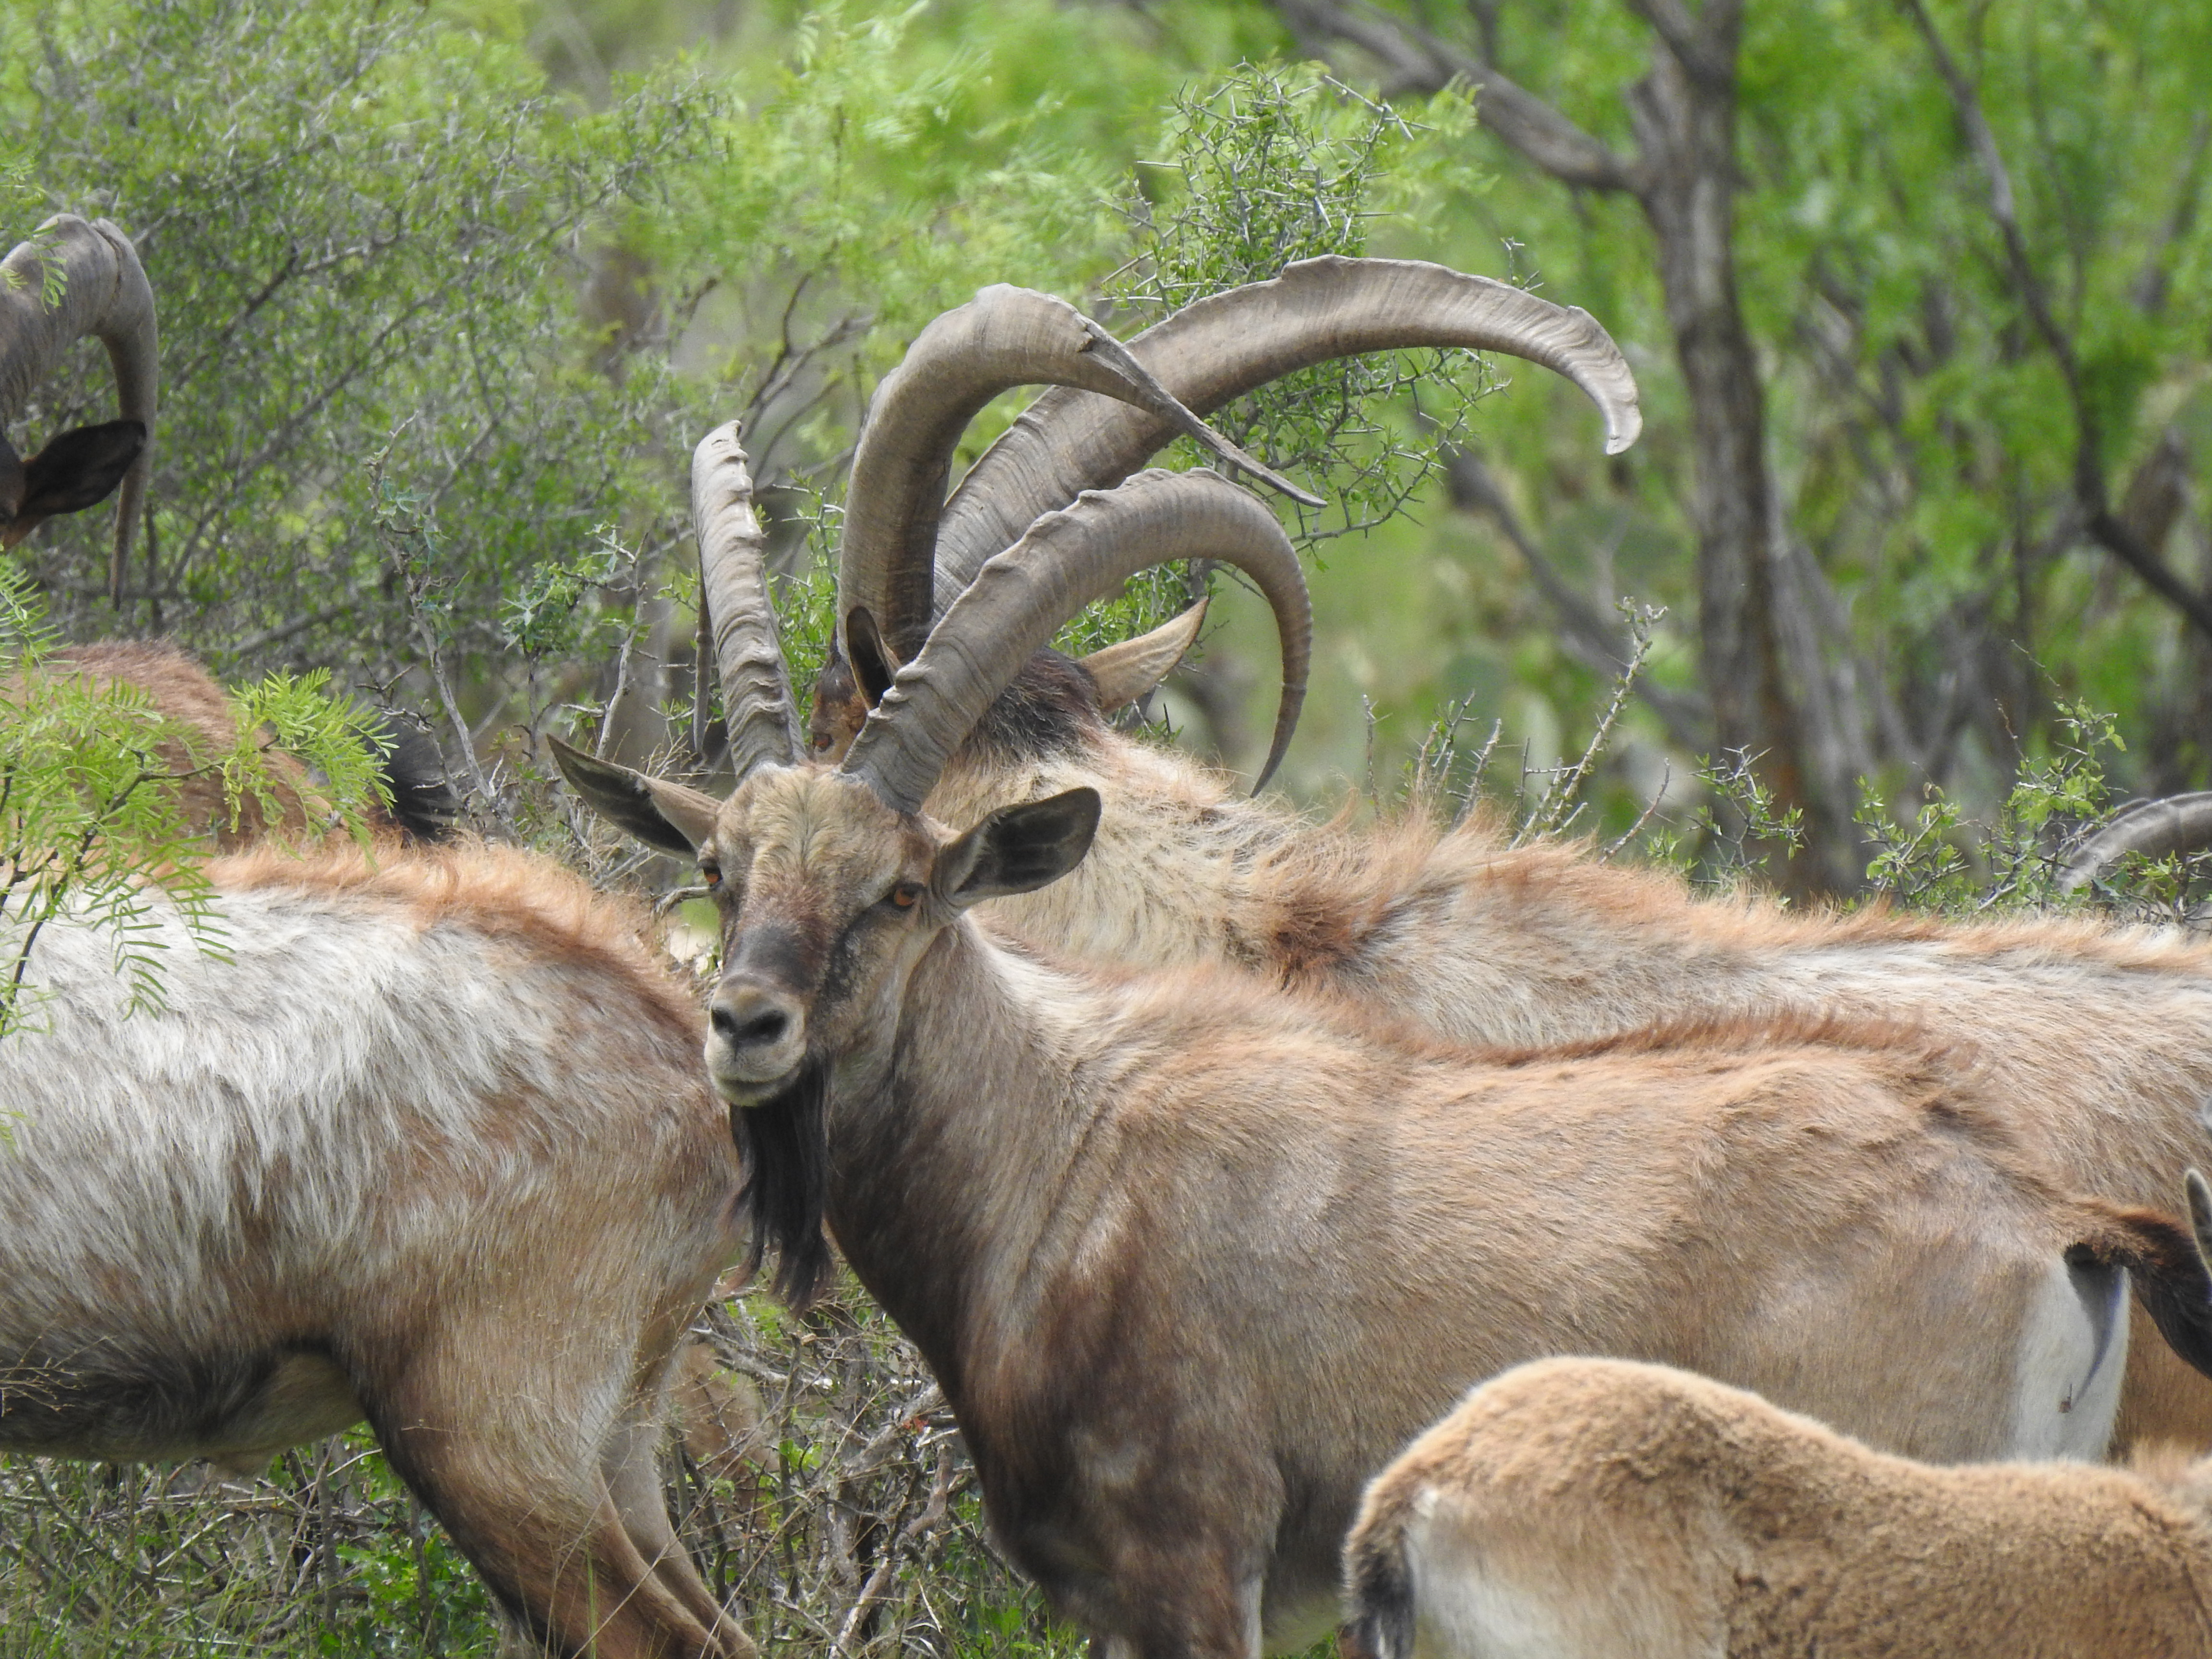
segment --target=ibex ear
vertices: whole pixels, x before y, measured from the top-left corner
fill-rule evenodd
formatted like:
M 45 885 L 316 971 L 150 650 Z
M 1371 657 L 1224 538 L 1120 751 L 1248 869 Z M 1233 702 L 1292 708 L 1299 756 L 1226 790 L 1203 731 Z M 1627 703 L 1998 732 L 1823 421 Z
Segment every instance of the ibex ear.
M 1091 848 L 1101 813 L 1101 798 L 1094 788 L 1079 787 L 1051 798 L 997 810 L 940 853 L 931 878 L 935 897 L 959 910 L 989 898 L 1030 891 L 1050 884 L 1076 867 Z
M 854 607 L 847 617 L 844 632 L 848 661 L 867 705 L 872 709 L 889 688 L 901 664 L 883 637 L 875 618 L 866 607 Z
M 100 503 L 112 493 L 147 445 L 146 425 L 136 420 L 122 420 L 76 428 L 59 435 L 22 465 L 22 490 L 10 520 L 0 531 L 0 545 L 13 546 L 49 517 L 81 511 Z
M 1097 708 L 1103 714 L 1138 702 L 1151 693 L 1188 651 L 1204 623 L 1208 601 L 1202 599 L 1166 623 L 1146 634 L 1097 651 L 1079 659 L 1079 665 L 1093 678 Z
M 719 805 L 708 795 L 671 781 L 649 777 L 621 765 L 596 759 L 554 738 L 547 738 L 558 767 L 572 787 L 591 805 L 631 836 L 659 850 L 689 858 L 712 836 Z

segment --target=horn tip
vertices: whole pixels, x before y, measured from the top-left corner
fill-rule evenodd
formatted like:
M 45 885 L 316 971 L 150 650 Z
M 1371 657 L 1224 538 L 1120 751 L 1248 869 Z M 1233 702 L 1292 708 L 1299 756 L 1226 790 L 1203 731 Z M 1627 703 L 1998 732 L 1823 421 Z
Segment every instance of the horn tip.
M 1605 445 L 1605 453 L 1609 456 L 1623 453 L 1638 442 L 1643 426 L 1640 407 L 1632 401 L 1625 405 L 1617 405 L 1606 410 L 1607 432 Z

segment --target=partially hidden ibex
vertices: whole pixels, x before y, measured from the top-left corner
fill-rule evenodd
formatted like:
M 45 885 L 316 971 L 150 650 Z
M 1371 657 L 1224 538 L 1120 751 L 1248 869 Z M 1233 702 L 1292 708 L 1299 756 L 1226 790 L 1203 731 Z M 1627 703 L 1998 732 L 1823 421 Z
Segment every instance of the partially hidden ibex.
M 718 1275 L 745 1255 L 750 1211 L 734 1121 L 697 1078 L 698 1010 L 688 989 L 653 963 L 635 916 L 546 861 L 493 849 L 358 848 L 345 843 L 219 856 L 204 866 L 224 950 L 206 955 L 157 898 L 141 947 L 162 946 L 160 1006 L 132 1010 L 112 928 L 70 914 L 44 922 L 28 957 L 28 1021 L 0 1046 L 0 1449 L 118 1459 L 208 1456 L 242 1463 L 367 1419 L 398 1471 L 544 1650 L 609 1659 L 746 1659 L 752 1644 L 700 1581 L 668 1523 L 655 1459 L 673 1354 Z M 92 663 L 167 672 L 161 647 L 93 647 Z
M 702 542 L 738 785 L 725 802 L 561 748 L 561 766 L 584 796 L 649 844 L 695 855 L 724 913 L 723 974 L 710 1002 L 708 1073 L 750 1131 L 759 1219 L 780 1249 L 779 1284 L 803 1298 L 827 1270 L 823 1218 L 854 1270 L 923 1351 L 958 1417 L 997 1535 L 1054 1602 L 1126 1654 L 1241 1658 L 1299 1645 L 1335 1622 L 1338 1554 L 1362 1484 L 1471 1382 L 1538 1354 L 1595 1350 L 1696 1366 L 1828 1416 L 1881 1444 L 1935 1458 L 2101 1452 L 2125 1343 L 2122 1266 L 2167 1334 L 2198 1364 L 2212 1364 L 2212 1284 L 2182 1229 L 2054 1191 L 1946 1056 L 1898 1030 L 1788 1018 L 1649 1031 L 1626 1040 L 1509 1054 L 1452 1048 L 1341 1001 L 1304 1000 L 1224 969 L 1097 970 L 999 943 L 965 913 L 1062 878 L 1091 847 L 1100 798 L 1088 788 L 997 808 L 957 835 L 921 811 L 945 763 L 1004 684 L 1068 614 L 1134 570 L 1203 545 L 1277 592 L 1296 557 L 1270 515 L 1237 488 L 1205 473 L 1137 477 L 1033 525 L 1018 550 L 989 561 L 884 695 L 840 767 L 806 763 L 764 599 L 758 533 Z M 737 497 L 748 483 L 733 428 L 709 435 L 694 465 Z
M 153 294 L 132 243 L 113 223 L 61 215 L 0 261 L 0 547 L 15 545 L 51 517 L 91 508 L 119 488 L 110 587 L 117 594 L 143 499 L 158 398 L 158 336 Z M 296 758 L 264 744 L 273 820 L 256 796 L 229 801 L 215 762 L 236 746 L 239 726 L 228 697 L 198 659 L 163 641 L 112 641 L 63 647 L 45 658 L 42 672 L 82 678 L 98 687 L 125 683 L 145 695 L 170 727 L 158 748 L 162 765 L 179 778 L 179 809 L 189 823 L 227 851 L 246 845 L 272 828 L 295 832 L 313 827 L 315 788 Z M 122 418 L 56 435 L 23 462 L 4 433 L 71 345 L 88 335 L 106 344 L 116 376 Z M 444 837 L 458 809 L 434 744 L 387 723 L 378 744 L 380 770 L 389 801 L 371 809 L 372 827 L 428 842 Z
M 2212 1653 L 2212 1460 L 2191 1462 L 2170 1447 L 2139 1455 L 2131 1471 L 2057 1462 L 1938 1468 L 1883 1454 L 1744 1391 L 1677 1370 L 1613 1359 L 1534 1361 L 1485 1384 L 1394 1462 L 1369 1490 L 1346 1553 L 1352 1617 L 1340 1647 L 1350 1659 L 2185 1659 Z
M 1133 966 L 1231 963 L 1277 984 L 1412 1021 L 1454 1042 L 1528 1044 L 1594 1040 L 1668 1021 L 1729 1021 L 1778 1009 L 1818 1010 L 1923 1029 L 1967 1045 L 1987 1070 L 1989 1100 L 2073 1189 L 2156 1208 L 2206 1146 L 2198 1112 L 2212 1092 L 2212 952 L 2171 934 L 2072 920 L 1974 923 L 1784 909 L 1757 899 L 1695 900 L 1676 878 L 1605 866 L 1571 844 L 1502 847 L 1480 822 L 1444 832 L 1418 815 L 1372 830 L 1317 824 L 1273 801 L 1237 799 L 1220 775 L 1109 728 L 1071 665 L 1042 655 L 1025 666 L 946 761 L 927 805 L 943 820 L 970 823 L 994 807 L 1073 787 L 1095 788 L 1105 805 L 1091 854 L 1062 882 L 991 904 L 990 923 L 1057 951 Z M 817 686 L 812 734 L 817 755 L 838 757 L 896 665 L 995 556 L 1049 562 L 1048 551 L 1023 538 L 1032 522 L 1127 476 L 1173 434 L 1158 414 L 1083 390 L 1048 390 L 943 498 L 957 429 L 985 395 L 1020 381 L 1066 379 L 1047 352 L 1029 362 L 960 357 L 968 331 L 932 325 L 872 410 L 855 462 L 840 581 L 844 649 Z M 1342 352 L 1410 344 L 1490 344 L 1560 368 L 1599 402 L 1613 449 L 1637 432 L 1634 384 L 1612 343 L 1583 314 L 1431 264 L 1326 259 L 1206 300 L 1128 342 L 1127 352 L 1169 398 L 1199 416 L 1273 376 Z M 2212 1390 L 2154 1341 L 2139 1340 L 2123 1431 L 2212 1446 Z

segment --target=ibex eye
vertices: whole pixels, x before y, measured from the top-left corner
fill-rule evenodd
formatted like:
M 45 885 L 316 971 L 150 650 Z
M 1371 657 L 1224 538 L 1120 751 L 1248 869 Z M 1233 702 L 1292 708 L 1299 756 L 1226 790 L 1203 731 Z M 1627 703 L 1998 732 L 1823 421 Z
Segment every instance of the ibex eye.
M 833 740 L 831 733 L 821 732 L 813 735 L 811 738 L 811 746 L 817 750 L 826 750 L 831 744 Z
M 722 881 L 722 873 L 718 866 L 701 865 L 700 872 L 702 883 L 711 890 L 719 889 Z
M 901 909 L 911 908 L 920 899 L 924 890 L 923 885 L 917 883 L 901 883 L 894 887 L 889 896 L 891 903 Z

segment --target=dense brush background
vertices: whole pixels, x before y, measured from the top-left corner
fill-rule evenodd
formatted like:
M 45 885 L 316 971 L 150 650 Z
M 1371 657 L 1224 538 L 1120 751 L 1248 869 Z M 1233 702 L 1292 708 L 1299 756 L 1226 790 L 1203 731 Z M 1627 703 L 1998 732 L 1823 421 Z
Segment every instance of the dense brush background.
M 2121 797 L 2212 785 L 2212 231 L 2206 223 L 2212 9 L 2160 0 L 1753 0 L 1698 90 L 1723 143 L 1705 155 L 1653 149 L 1671 52 L 1645 15 L 1711 26 L 1734 13 L 1626 1 L 926 0 L 912 4 L 660 0 L 0 0 L 0 233 L 11 244 L 55 210 L 112 216 L 137 239 L 161 311 L 163 398 L 154 488 L 119 607 L 107 601 L 104 515 L 52 523 L 15 553 L 0 597 L 8 651 L 33 659 L 56 638 L 167 635 L 201 653 L 349 795 L 355 710 L 380 708 L 436 741 L 477 830 L 544 846 L 608 879 L 665 888 L 682 877 L 575 819 L 548 784 L 541 738 L 557 732 L 631 763 L 690 770 L 696 583 L 684 488 L 690 446 L 712 422 L 744 416 L 798 678 L 819 657 L 845 464 L 871 388 L 926 320 L 994 281 L 1059 292 L 1127 333 L 1188 299 L 1325 251 L 1431 258 L 1587 307 L 1621 343 L 1644 389 L 1645 437 L 1611 460 L 1581 396 L 1529 366 L 1426 354 L 1320 372 L 1219 420 L 1331 500 L 1291 526 L 1309 550 L 1319 632 L 1314 687 L 1283 783 L 1316 805 L 1498 799 L 1500 823 L 1677 864 L 1701 882 L 1763 874 L 1800 900 L 1880 895 L 1956 908 L 2048 901 L 2050 860 L 2070 829 Z M 670 1448 L 670 1489 L 709 1582 L 741 1600 L 763 1644 L 841 1655 L 1073 1650 L 991 1552 L 941 1400 L 882 1317 L 852 1291 L 800 1321 L 741 1297 L 710 1315 L 726 1442 Z M 474 1654 L 501 1639 L 472 1577 L 362 1439 L 291 1452 L 267 1471 L 133 1470 L 0 1459 L 0 1654 Z M 1257 757 L 1276 669 L 1265 606 L 1205 571 L 1154 575 L 1070 629 L 1077 649 L 1150 625 L 1212 580 L 1216 628 L 1153 711 L 1170 736 L 1236 767 Z M 1738 407 L 1715 410 L 1659 215 L 1665 187 L 1702 179 L 1733 196 L 1734 225 L 1697 270 L 1733 319 Z M 69 704 L 0 734 L 0 770 L 44 778 L 77 752 L 122 766 L 143 710 Z M 1729 588 L 1711 434 L 1723 416 L 1753 440 L 1759 570 Z M 89 343 L 9 435 L 24 449 L 112 405 L 105 362 Z M 106 824 L 118 869 L 191 878 L 152 791 Z M 52 845 L 88 797 L 86 773 L 0 812 L 6 851 Z M 2142 872 L 2130 903 L 2191 918 L 2190 871 Z M 1486 117 L 1536 108 L 1558 145 L 1501 143 Z M 1740 642 L 1767 647 L 1773 683 L 1737 684 Z M 1009 398 L 976 423 L 971 457 L 1020 406 Z M 693 963 L 705 943 L 678 921 L 672 954 Z

